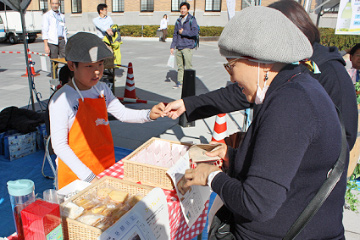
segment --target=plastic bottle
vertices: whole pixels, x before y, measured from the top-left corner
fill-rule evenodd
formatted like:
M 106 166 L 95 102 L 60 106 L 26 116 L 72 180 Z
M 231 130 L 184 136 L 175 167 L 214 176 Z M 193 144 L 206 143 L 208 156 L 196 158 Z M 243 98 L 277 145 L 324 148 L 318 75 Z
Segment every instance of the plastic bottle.
M 7 182 L 8 190 L 10 197 L 11 204 L 17 233 L 18 237 L 18 240 L 24 240 L 24 236 L 21 218 L 21 211 L 27 206 L 35 201 L 35 196 L 34 189 L 35 189 L 33 181 L 26 179 L 19 179 L 21 180 L 9 181 Z

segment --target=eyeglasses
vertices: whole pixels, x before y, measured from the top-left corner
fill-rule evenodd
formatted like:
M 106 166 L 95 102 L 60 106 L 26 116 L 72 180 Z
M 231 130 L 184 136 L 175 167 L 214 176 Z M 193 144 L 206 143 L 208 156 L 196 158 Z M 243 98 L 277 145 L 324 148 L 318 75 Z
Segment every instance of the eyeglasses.
M 223 64 L 224 66 L 224 67 L 229 74 L 230 75 L 232 75 L 232 69 L 236 61 L 240 60 L 242 58 L 236 58 L 228 62 Z

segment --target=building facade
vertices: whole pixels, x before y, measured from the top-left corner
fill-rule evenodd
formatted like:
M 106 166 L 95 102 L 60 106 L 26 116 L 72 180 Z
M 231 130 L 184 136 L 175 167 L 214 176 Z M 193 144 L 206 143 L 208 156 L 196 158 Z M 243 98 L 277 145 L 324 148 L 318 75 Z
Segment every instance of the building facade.
M 70 32 L 84 31 L 95 32 L 95 28 L 91 20 L 98 16 L 96 8 L 98 4 L 103 3 L 108 4 L 108 11 L 114 22 L 119 25 L 159 25 L 164 14 L 168 15 L 170 25 L 174 24 L 179 15 L 179 4 L 184 0 L 60 0 L 61 5 L 60 10 L 65 14 L 67 27 Z M 224 26 L 228 21 L 227 5 L 226 0 L 186 0 L 191 6 L 190 13 L 196 16 L 199 26 Z M 323 15 L 318 19 L 318 13 L 321 9 L 311 12 L 320 4 L 313 0 L 311 3 L 310 15 L 315 23 L 319 22 L 319 27 L 330 27 L 335 28 L 337 15 L 336 4 L 329 11 L 322 9 Z M 235 11 L 239 11 L 251 4 L 266 6 L 277 0 L 233 0 L 235 3 Z M 27 10 L 40 10 L 47 11 L 50 7 L 50 0 L 33 0 Z

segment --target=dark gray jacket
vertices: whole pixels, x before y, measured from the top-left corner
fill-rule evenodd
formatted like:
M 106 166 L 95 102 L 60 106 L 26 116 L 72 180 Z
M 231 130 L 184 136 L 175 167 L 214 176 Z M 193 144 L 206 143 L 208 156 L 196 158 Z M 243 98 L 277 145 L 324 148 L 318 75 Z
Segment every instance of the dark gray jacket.
M 195 48 L 195 40 L 197 35 L 199 31 L 198 25 L 195 17 L 190 14 L 188 14 L 187 18 L 183 24 L 181 24 L 181 17 L 176 20 L 175 24 L 173 38 L 173 40 L 170 48 L 175 48 L 180 50 L 183 49 L 187 48 L 191 49 Z M 182 34 L 179 34 L 179 29 L 180 29 L 183 28 L 183 30 Z

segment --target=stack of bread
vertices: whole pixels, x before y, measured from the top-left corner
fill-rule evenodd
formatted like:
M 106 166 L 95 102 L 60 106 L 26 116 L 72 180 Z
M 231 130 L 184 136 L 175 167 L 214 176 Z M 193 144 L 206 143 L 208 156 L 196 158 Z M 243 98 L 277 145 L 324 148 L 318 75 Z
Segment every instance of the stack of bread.
M 69 201 L 63 205 L 62 212 L 62 216 L 74 219 L 87 225 L 95 227 L 100 229 L 104 231 L 111 226 L 118 220 L 138 202 L 145 196 L 139 195 L 133 195 L 131 196 L 126 192 L 118 190 L 112 187 L 105 187 L 107 188 L 102 188 L 91 194 L 86 195 L 83 199 L 78 199 L 74 202 Z

